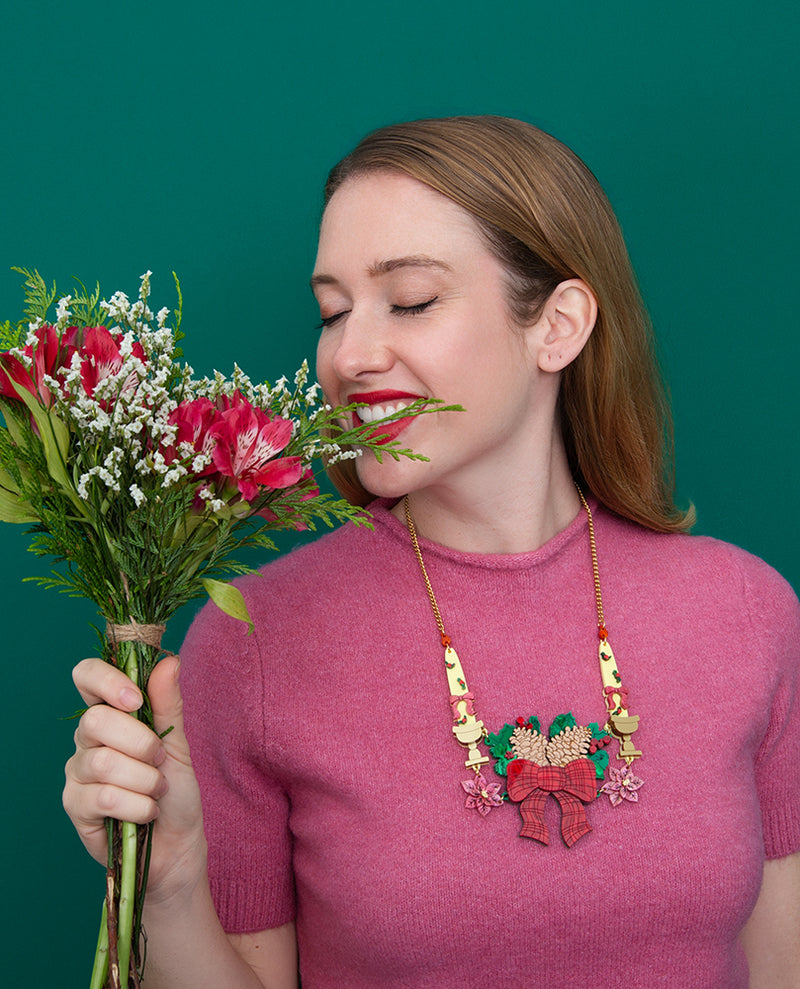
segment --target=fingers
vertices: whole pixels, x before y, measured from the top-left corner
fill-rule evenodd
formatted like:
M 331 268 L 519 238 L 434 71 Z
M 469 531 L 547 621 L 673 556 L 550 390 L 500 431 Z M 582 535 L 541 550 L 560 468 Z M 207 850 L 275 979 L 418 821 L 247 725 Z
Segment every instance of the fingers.
M 152 767 L 160 766 L 165 758 L 164 748 L 159 737 L 145 725 L 126 713 L 105 705 L 96 705 L 89 708 L 82 716 L 75 732 L 76 755 L 83 756 L 85 762 L 97 762 L 104 757 L 94 750 L 107 747 L 135 761 L 148 764 Z
M 178 681 L 178 657 L 167 657 L 156 665 L 147 684 L 155 731 L 131 715 L 142 705 L 142 695 L 121 671 L 99 659 L 84 660 L 73 671 L 74 682 L 88 706 L 75 730 L 75 753 L 67 764 L 63 803 L 89 853 L 100 862 L 107 858 L 105 817 L 145 824 L 159 817 L 159 856 L 153 855 L 162 868 L 151 869 L 151 882 L 162 873 L 169 874 L 174 864 L 168 853 L 172 845 L 203 847 L 202 816 L 198 789 L 183 728 L 182 703 Z
M 159 738 L 148 727 L 129 715 L 141 706 L 143 699 L 140 692 L 123 672 L 97 658 L 82 661 L 73 671 L 73 679 L 84 701 L 90 705 L 79 721 L 75 734 L 75 752 L 66 765 L 63 804 L 88 850 L 96 859 L 103 861 L 107 855 L 104 819 L 109 816 L 143 825 L 159 815 L 157 800 L 167 791 L 167 781 L 158 767 L 166 760 L 166 754 Z
M 95 784 L 103 784 L 113 789 L 122 789 L 138 793 L 156 800 L 166 793 L 168 786 L 167 780 L 156 767 L 133 759 L 122 753 L 106 747 L 91 749 L 72 758 L 69 773 L 72 780 L 80 785 Z M 101 802 L 109 800 L 110 796 L 106 795 L 101 797 Z M 108 816 L 118 816 L 109 812 Z
M 134 711 L 140 707 L 143 699 L 140 691 L 123 672 L 109 663 L 96 658 L 83 660 L 73 670 L 73 680 L 86 705 L 93 705 L 103 702 L 124 711 Z

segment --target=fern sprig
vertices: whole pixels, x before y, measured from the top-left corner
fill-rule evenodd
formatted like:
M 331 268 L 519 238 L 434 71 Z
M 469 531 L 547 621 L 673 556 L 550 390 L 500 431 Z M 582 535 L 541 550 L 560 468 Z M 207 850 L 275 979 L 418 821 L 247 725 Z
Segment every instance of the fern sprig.
M 37 270 L 31 271 L 25 268 L 11 266 L 13 270 L 25 276 L 24 289 L 25 303 L 24 314 L 29 322 L 46 321 L 48 312 L 56 297 L 57 290 L 55 281 L 49 290 L 44 280 Z

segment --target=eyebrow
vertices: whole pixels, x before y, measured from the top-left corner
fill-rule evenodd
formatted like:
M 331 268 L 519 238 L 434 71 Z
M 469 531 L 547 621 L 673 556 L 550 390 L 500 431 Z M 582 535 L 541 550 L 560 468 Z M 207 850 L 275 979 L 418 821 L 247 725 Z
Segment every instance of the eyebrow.
M 453 270 L 449 264 L 442 260 L 425 255 L 412 255 L 388 259 L 370 265 L 367 272 L 372 277 L 378 277 L 400 269 L 409 267 L 430 268 L 449 272 Z M 331 275 L 320 273 L 312 276 L 310 283 L 312 288 L 318 285 L 338 283 L 338 279 Z

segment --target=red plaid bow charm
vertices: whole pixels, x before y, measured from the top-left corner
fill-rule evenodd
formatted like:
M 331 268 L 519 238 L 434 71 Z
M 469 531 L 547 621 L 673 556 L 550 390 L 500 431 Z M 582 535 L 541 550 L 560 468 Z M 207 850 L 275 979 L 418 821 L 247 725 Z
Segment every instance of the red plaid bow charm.
M 520 810 L 523 822 L 520 836 L 532 838 L 544 844 L 549 844 L 549 835 L 544 820 L 543 813 L 548 794 L 552 794 L 560 804 L 562 813 L 561 824 L 562 837 L 568 847 L 572 846 L 578 839 L 592 830 L 586 819 L 583 803 L 590 803 L 597 795 L 597 779 L 594 762 L 586 758 L 579 758 L 562 767 L 554 766 L 541 766 L 524 759 L 516 759 L 508 765 L 508 782 L 507 789 L 510 799 L 521 804 Z

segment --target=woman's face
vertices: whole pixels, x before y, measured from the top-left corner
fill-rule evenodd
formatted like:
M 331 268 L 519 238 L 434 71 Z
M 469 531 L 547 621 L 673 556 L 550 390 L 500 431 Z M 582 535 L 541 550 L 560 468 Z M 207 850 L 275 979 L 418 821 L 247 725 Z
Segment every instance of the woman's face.
M 429 459 L 428 464 L 385 457 L 381 465 L 368 452 L 356 462 L 362 484 L 374 494 L 393 498 L 430 485 L 452 492 L 499 484 L 512 464 L 525 463 L 532 442 L 531 421 L 545 417 L 544 431 L 552 427 L 553 404 L 542 414 L 538 370 L 529 345 L 529 331 L 513 326 L 507 309 L 504 270 L 486 246 L 472 217 L 449 199 L 416 180 L 398 173 L 380 172 L 349 179 L 335 192 L 324 214 L 312 284 L 320 306 L 323 325 L 317 351 L 317 375 L 329 403 L 368 402 L 369 408 L 354 416 L 354 424 L 379 418 L 400 403 L 428 397 L 463 406 L 466 411 L 433 413 L 403 420 L 380 429 Z

